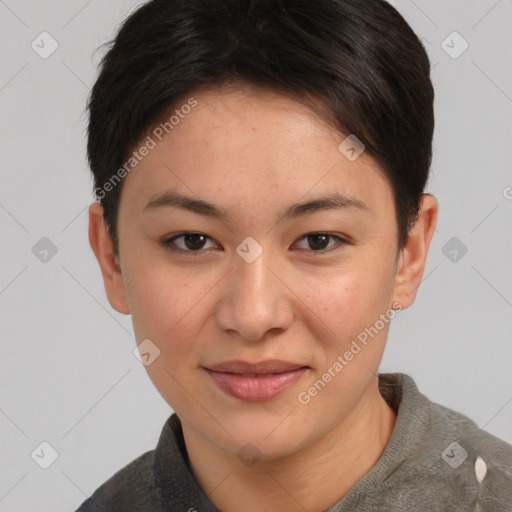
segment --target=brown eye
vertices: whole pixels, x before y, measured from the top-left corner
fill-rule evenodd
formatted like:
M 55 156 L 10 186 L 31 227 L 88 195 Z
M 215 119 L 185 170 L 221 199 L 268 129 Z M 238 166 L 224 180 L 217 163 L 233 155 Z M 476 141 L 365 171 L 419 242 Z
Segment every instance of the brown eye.
M 306 241 L 308 247 L 299 247 L 302 249 L 311 250 L 315 252 L 329 252 L 325 249 L 329 249 L 338 244 L 342 245 L 347 242 L 339 236 L 327 233 L 311 233 L 303 236 L 299 241 Z M 338 243 L 332 243 L 333 241 Z
M 205 243 L 206 238 L 204 235 L 197 233 L 189 234 L 183 236 L 183 240 L 185 245 L 188 249 L 193 251 L 202 249 Z
M 208 240 L 211 240 L 211 238 L 201 233 L 189 232 L 181 233 L 163 241 L 162 244 L 172 250 L 179 252 L 187 252 L 192 253 L 205 252 L 201 250 L 210 247 L 205 247 Z M 214 243 L 212 247 L 216 247 Z
M 314 234 L 312 235 L 308 235 L 308 242 L 310 247 L 314 250 L 321 250 L 325 249 L 328 245 L 329 239 L 329 235 L 323 234 Z

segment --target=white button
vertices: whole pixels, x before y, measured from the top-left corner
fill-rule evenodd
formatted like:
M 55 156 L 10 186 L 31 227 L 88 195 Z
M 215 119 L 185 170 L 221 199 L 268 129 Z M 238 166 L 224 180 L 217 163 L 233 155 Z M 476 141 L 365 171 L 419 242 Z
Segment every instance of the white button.
M 474 467 L 476 478 L 479 483 L 481 483 L 485 477 L 487 472 L 487 466 L 483 459 L 478 456 L 477 456 Z

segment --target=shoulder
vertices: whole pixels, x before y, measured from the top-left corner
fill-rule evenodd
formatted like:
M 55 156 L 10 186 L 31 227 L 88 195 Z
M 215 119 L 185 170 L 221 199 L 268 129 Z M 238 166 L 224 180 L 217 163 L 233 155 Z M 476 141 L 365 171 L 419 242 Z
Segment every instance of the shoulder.
M 430 402 L 431 414 L 431 431 L 434 438 L 432 442 L 436 449 L 428 455 L 439 457 L 435 474 L 429 477 L 442 480 L 444 489 L 451 489 L 455 494 L 463 489 L 461 500 L 467 499 L 476 506 L 477 502 L 484 510 L 495 511 L 512 510 L 512 445 L 482 429 L 467 416 L 438 403 Z
M 408 431 L 412 429 L 421 431 L 421 447 L 417 447 L 419 451 L 425 453 L 430 449 L 436 451 L 442 447 L 446 448 L 453 442 L 464 448 L 468 455 L 471 454 L 492 460 L 512 471 L 512 445 L 484 430 L 467 416 L 446 406 L 432 401 L 419 391 L 413 379 L 405 374 L 382 374 L 383 387 L 390 389 L 395 385 L 395 403 L 402 409 L 406 417 L 405 426 Z M 419 441 L 418 436 L 412 436 L 412 431 L 407 434 Z
M 512 471 L 512 445 L 482 429 L 473 421 L 468 417 L 459 412 L 437 403 L 431 402 L 433 426 L 451 431 L 457 439 L 453 440 L 464 447 L 468 453 L 472 453 L 476 456 L 480 456 L 484 460 L 493 461 L 497 464 L 502 465 L 510 471 Z
M 125 512 L 129 510 L 136 510 L 142 512 L 147 511 L 155 512 L 159 510 L 158 488 L 154 480 L 153 467 L 155 450 L 151 450 L 138 457 L 118 471 L 106 481 L 78 508 L 75 512 Z
M 398 414 L 394 432 L 384 455 L 385 468 L 380 473 L 380 495 L 372 499 L 383 500 L 388 508 L 382 506 L 379 510 L 407 510 L 410 503 L 429 503 L 430 510 L 484 510 L 488 512 L 512 512 L 512 445 L 485 431 L 467 416 L 443 405 L 434 402 L 420 392 L 412 378 L 404 374 L 383 374 L 381 390 L 388 398 L 388 403 L 398 406 Z

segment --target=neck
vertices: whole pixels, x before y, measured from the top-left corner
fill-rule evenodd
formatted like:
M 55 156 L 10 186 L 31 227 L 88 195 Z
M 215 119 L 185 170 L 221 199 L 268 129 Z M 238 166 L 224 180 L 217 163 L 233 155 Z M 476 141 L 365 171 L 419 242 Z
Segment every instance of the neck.
M 241 502 L 245 512 L 261 512 L 271 510 L 286 512 L 304 511 L 319 512 L 326 510 L 337 502 L 376 464 L 391 436 L 396 418 L 395 414 L 380 394 L 377 383 L 368 391 L 366 400 L 343 421 L 317 443 L 278 461 L 261 462 L 252 467 L 245 468 L 233 457 L 228 455 L 203 437 L 183 424 L 183 431 L 192 470 L 199 484 L 212 503 L 222 512 L 239 512 Z

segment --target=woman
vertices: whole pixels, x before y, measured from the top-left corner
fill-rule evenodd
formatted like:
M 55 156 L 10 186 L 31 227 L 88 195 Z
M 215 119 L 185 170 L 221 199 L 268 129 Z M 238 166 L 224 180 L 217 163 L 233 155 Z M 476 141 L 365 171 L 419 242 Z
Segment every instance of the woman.
M 89 208 L 91 246 L 99 262 L 109 302 L 118 311 L 132 316 L 140 357 L 159 392 L 175 412 L 164 425 L 158 446 L 115 473 L 78 510 L 212 511 L 329 511 L 512 510 L 512 446 L 479 429 L 469 418 L 428 400 L 406 374 L 377 374 L 390 323 L 397 312 L 412 305 L 420 283 L 438 214 L 437 200 L 425 191 L 430 166 L 433 126 L 433 94 L 428 57 L 416 35 L 392 6 L 380 0 L 152 0 L 133 13 L 124 23 L 105 58 L 90 97 L 88 153 L 98 201 Z

